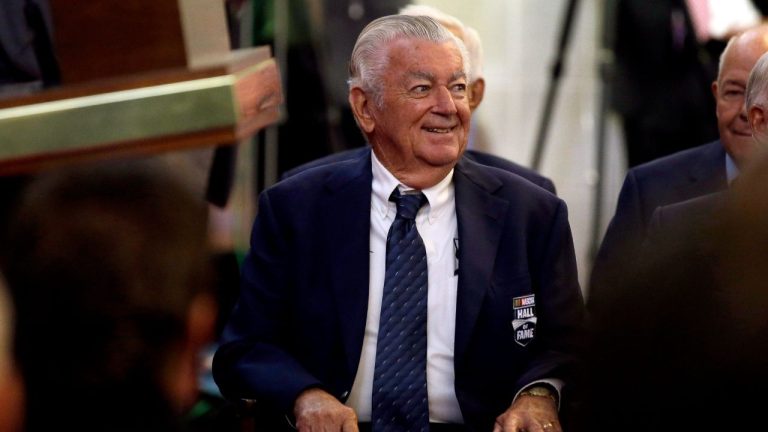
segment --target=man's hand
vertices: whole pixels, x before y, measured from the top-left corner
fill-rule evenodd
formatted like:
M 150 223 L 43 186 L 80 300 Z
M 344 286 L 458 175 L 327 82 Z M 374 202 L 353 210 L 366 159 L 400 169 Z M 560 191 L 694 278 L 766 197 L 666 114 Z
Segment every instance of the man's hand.
M 557 408 L 555 402 L 549 398 L 536 396 L 520 395 L 504 413 L 497 417 L 493 432 L 562 432 L 558 419 Z
M 298 396 L 294 405 L 294 413 L 296 420 L 296 427 L 299 432 L 358 432 L 357 419 L 354 410 L 344 405 L 329 393 L 317 388 L 311 388 L 303 392 Z

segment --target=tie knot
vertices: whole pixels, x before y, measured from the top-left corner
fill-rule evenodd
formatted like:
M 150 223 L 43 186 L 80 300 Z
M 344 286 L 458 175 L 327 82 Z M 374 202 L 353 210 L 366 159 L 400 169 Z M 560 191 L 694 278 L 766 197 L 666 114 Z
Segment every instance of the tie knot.
M 397 216 L 409 220 L 414 220 L 418 211 L 427 201 L 426 196 L 422 193 L 409 194 L 401 195 L 397 187 L 392 193 L 389 200 L 396 204 L 397 212 Z

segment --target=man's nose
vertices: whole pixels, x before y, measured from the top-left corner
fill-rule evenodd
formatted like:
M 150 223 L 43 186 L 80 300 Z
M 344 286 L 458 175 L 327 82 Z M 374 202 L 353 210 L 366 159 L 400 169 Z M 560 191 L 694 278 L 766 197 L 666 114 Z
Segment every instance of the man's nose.
M 435 104 L 434 111 L 444 114 L 455 114 L 457 111 L 456 105 L 452 95 L 449 89 L 445 87 L 440 86 L 436 88 L 435 97 Z

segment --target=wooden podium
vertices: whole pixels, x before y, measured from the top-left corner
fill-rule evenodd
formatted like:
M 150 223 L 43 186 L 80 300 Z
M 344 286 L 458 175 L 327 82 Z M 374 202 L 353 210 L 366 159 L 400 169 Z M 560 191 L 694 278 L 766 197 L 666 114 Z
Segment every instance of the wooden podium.
M 0 175 L 27 173 L 75 161 L 131 155 L 144 155 L 191 148 L 235 143 L 278 119 L 278 107 L 282 100 L 279 72 L 268 47 L 230 51 L 229 47 L 223 0 L 100 0 L 96 3 L 73 0 L 50 0 L 55 44 L 63 85 L 31 96 L 0 101 Z

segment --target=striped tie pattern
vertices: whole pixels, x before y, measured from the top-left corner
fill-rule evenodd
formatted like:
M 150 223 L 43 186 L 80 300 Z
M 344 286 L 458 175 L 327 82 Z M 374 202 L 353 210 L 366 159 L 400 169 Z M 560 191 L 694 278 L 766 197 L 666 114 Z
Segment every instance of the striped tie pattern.
M 415 225 L 417 211 L 428 201 L 422 193 L 401 195 L 396 188 L 389 199 L 397 205 L 397 215 L 389 231 L 387 238 L 386 268 L 375 363 L 372 402 L 372 431 L 377 432 L 427 432 L 429 428 L 429 417 L 426 376 L 427 328 L 427 264 L 425 247 Z

